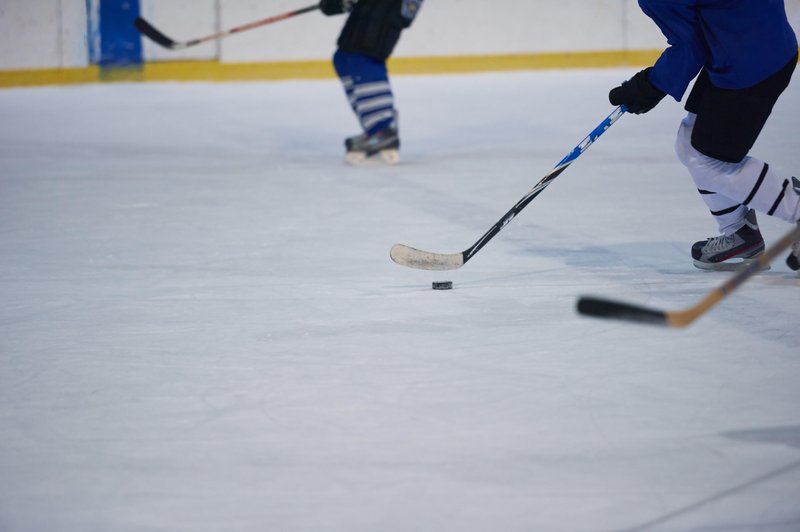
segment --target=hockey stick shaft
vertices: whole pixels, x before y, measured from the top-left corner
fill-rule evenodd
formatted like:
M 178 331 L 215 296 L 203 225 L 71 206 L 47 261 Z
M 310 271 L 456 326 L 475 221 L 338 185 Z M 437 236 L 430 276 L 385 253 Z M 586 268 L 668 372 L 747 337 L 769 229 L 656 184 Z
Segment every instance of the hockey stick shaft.
M 402 244 L 395 244 L 390 253 L 391 258 L 399 264 L 414 268 L 428 270 L 446 270 L 457 269 L 469 260 L 493 238 L 554 180 L 585 151 L 626 112 L 626 107 L 620 106 L 607 117 L 585 138 L 524 196 L 496 223 L 477 241 L 470 247 L 460 253 L 452 254 L 441 254 L 422 251 Z
M 800 241 L 800 224 L 788 232 L 745 267 L 734 274 L 728 280 L 708 294 L 695 305 L 686 309 L 677 311 L 667 311 L 652 309 L 636 305 L 593 297 L 580 297 L 577 304 L 578 313 L 595 317 L 614 319 L 679 328 L 686 327 L 705 314 L 712 308 L 754 275 L 763 269 L 779 255 L 789 248 L 793 242 Z
M 472 246 L 464 251 L 464 263 L 474 255 L 512 220 L 554 180 L 599 138 L 625 111 L 623 107 L 618 107 L 586 137 L 543 178 L 522 198 L 491 228 Z
M 144 35 L 163 47 L 174 50 L 181 49 L 200 44 L 206 42 L 223 38 L 233 34 L 238 33 L 270 24 L 319 9 L 319 5 L 315 4 L 307 7 L 273 16 L 252 22 L 210 35 L 181 42 L 175 41 L 164 34 L 143 18 L 139 16 L 134 22 L 135 27 Z

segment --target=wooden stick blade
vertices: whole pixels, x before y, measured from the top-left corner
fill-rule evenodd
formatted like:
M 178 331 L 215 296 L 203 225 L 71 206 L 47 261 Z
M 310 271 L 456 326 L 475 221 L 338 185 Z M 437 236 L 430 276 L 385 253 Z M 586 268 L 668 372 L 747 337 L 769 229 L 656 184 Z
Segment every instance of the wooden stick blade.
M 464 253 L 444 254 L 428 252 L 420 250 L 401 244 L 395 244 L 390 251 L 390 256 L 393 261 L 400 265 L 421 270 L 440 271 L 454 270 L 460 268 L 464 263 Z

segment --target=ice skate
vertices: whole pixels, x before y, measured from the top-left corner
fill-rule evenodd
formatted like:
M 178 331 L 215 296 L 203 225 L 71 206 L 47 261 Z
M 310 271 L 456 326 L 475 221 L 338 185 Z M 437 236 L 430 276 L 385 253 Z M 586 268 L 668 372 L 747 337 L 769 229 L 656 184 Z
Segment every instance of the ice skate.
M 758 227 L 755 210 L 749 209 L 745 217 L 745 225 L 731 235 L 722 235 L 697 242 L 692 246 L 691 253 L 694 260 L 694 265 L 698 268 L 707 270 L 730 271 L 739 269 L 751 262 L 765 250 L 765 243 Z M 763 269 L 769 269 L 768 265 Z
M 792 250 L 786 260 L 788 267 L 794 271 L 800 271 L 800 240 L 792 244 Z M 800 196 L 800 180 L 796 177 L 792 177 L 793 190 Z M 800 225 L 799 221 L 797 225 Z
M 367 133 L 360 133 L 360 134 L 346 138 L 345 141 L 345 147 L 347 152 L 351 151 L 354 145 L 357 145 L 365 142 L 368 137 Z
M 789 255 L 786 260 L 786 264 L 791 270 L 800 272 L 800 241 L 795 241 L 792 245 L 791 251 Z M 800 225 L 800 222 L 797 223 Z
M 393 127 L 388 127 L 370 136 L 366 134 L 359 135 L 346 139 L 345 144 L 347 152 L 345 160 L 350 164 L 360 166 L 380 162 L 392 165 L 399 163 L 399 151 L 400 143 L 397 129 Z

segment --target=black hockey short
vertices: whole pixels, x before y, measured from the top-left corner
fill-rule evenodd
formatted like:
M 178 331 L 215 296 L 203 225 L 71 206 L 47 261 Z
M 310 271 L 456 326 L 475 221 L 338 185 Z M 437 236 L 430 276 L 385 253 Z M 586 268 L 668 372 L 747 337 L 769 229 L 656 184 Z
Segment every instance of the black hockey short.
M 746 156 L 754 144 L 767 120 L 778 98 L 788 85 L 797 64 L 798 58 L 796 54 L 781 70 L 756 85 L 743 89 L 732 90 L 719 88 L 713 85 L 705 69 L 701 71 L 687 100 L 685 107 L 687 111 L 698 115 L 691 138 L 692 146 L 706 156 L 728 162 L 738 163 Z

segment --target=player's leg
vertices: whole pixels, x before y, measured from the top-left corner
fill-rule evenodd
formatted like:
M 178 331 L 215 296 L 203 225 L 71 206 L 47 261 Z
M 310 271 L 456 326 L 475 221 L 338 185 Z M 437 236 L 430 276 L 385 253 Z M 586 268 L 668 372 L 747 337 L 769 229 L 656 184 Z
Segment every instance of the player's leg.
M 738 266 L 725 261 L 735 260 L 746 262 L 764 249 L 764 244 L 757 226 L 754 210 L 795 223 L 800 215 L 800 196 L 789 194 L 790 182 L 760 160 L 746 156 L 758 136 L 779 96 L 786 87 L 796 64 L 795 59 L 783 69 L 757 86 L 742 90 L 723 90 L 713 86 L 705 72 L 701 73 L 687 101 L 688 116 L 681 122 L 676 143 L 676 151 L 682 163 L 687 167 L 702 197 L 718 224 L 722 235 L 695 244 L 691 251 L 697 267 L 715 269 L 730 269 Z
M 353 94 L 354 85 L 351 74 L 352 68 L 350 54 L 338 48 L 333 58 L 333 64 L 336 72 L 342 84 L 347 98 L 354 113 L 357 113 L 354 103 L 355 100 Z M 345 144 L 347 148 L 356 139 L 360 137 L 365 137 L 367 133 L 363 132 L 358 135 L 345 139 Z
M 389 162 L 396 162 L 399 140 L 394 100 L 389 81 L 385 62 L 360 54 L 338 50 L 334 57 L 334 65 L 341 79 L 350 103 L 363 129 L 363 133 L 346 139 L 345 144 L 348 154 L 348 159 L 365 158 L 380 154 Z

